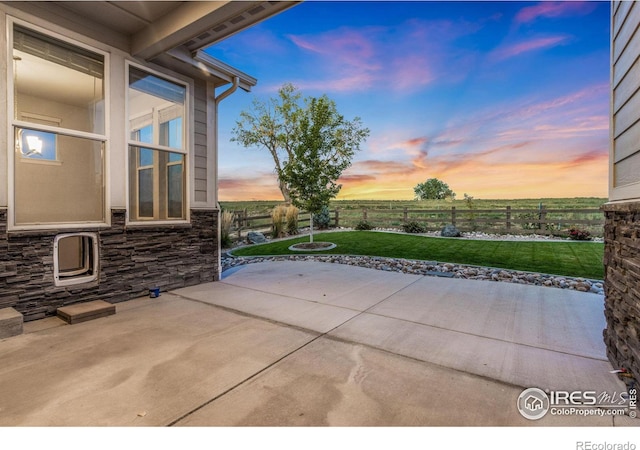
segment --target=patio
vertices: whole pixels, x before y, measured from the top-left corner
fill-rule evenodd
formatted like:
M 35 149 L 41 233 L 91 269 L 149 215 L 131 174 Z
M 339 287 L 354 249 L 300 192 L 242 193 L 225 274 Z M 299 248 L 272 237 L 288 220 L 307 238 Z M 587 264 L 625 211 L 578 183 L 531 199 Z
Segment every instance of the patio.
M 626 391 L 605 356 L 602 331 L 605 326 L 602 296 L 565 290 L 512 284 L 416 276 L 327 263 L 282 261 L 239 266 L 225 273 L 222 281 L 176 290 L 154 299 L 144 298 L 118 304 L 116 315 L 70 326 L 55 317 L 25 324 L 25 335 L 0 341 L 0 399 L 0 426 L 263 426 L 551 426 L 637 426 L 639 421 L 624 417 L 547 416 L 535 422 L 522 418 L 516 407 L 517 397 L 527 387 L 555 390 L 588 390 L 613 393 Z

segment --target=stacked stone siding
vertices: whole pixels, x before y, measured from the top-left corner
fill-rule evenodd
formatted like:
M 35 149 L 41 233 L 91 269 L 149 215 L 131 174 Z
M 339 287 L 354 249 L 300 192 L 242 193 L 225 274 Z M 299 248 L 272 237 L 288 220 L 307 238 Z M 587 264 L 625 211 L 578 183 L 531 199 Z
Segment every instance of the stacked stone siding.
M 7 232 L 7 209 L 0 209 L 0 308 L 13 307 L 24 315 L 25 321 L 33 320 L 56 314 L 56 308 L 76 303 L 101 299 L 113 303 L 124 301 L 148 294 L 149 287 L 158 287 L 163 291 L 216 280 L 218 272 L 217 233 L 218 210 L 191 210 L 191 224 L 158 226 L 125 226 L 125 210 L 111 210 L 111 227 L 105 229 L 59 230 L 36 232 Z M 58 233 L 92 231 L 98 235 L 100 256 L 99 278 L 97 282 L 61 287 L 54 286 L 53 269 L 53 240 Z
M 636 380 L 640 380 L 640 202 L 632 203 L 613 203 L 603 206 L 606 218 L 605 229 L 605 248 L 604 263 L 606 267 L 605 284 L 605 312 L 607 327 L 604 331 L 604 338 L 609 358 L 615 368 L 624 368 L 632 372 Z

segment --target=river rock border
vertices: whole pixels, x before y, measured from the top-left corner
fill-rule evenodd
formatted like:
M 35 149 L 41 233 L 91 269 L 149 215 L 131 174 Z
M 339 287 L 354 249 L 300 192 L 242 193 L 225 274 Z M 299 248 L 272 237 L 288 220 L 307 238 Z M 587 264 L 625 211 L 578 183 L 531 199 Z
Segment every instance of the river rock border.
M 222 271 L 245 264 L 275 261 L 313 261 L 342 264 L 387 271 L 428 276 L 437 276 L 464 279 L 482 280 L 559 288 L 604 295 L 603 281 L 554 275 L 457 264 L 439 262 L 363 256 L 337 255 L 293 255 L 266 257 L 235 257 L 227 253 L 222 255 Z

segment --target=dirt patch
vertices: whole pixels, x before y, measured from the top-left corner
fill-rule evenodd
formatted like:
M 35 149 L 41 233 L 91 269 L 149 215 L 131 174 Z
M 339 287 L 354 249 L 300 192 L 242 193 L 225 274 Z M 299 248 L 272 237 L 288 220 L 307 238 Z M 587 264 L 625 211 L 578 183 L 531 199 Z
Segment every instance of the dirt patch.
M 329 250 L 335 248 L 336 244 L 328 242 L 305 242 L 301 243 L 295 244 L 289 247 L 291 250 L 304 251 L 316 251 Z

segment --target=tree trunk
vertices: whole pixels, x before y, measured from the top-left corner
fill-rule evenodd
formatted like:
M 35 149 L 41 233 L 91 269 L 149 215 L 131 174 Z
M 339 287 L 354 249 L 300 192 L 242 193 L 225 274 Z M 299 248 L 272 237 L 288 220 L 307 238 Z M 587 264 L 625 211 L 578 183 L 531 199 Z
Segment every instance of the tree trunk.
M 291 199 L 289 190 L 288 186 L 284 182 L 279 179 L 278 180 L 279 188 L 283 196 L 284 200 L 285 203 L 289 204 L 291 203 Z
M 313 243 L 313 213 L 310 213 L 310 243 Z

